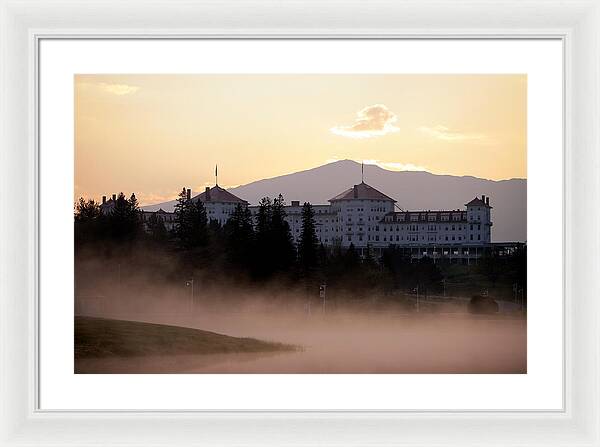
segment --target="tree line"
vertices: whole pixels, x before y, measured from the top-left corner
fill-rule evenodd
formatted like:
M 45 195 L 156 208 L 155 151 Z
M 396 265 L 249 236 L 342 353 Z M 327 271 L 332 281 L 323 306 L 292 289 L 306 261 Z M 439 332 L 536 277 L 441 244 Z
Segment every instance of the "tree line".
M 352 295 L 367 295 L 377 288 L 385 292 L 396 290 L 411 291 L 418 287 L 421 293 L 441 293 L 444 275 L 441 266 L 426 257 L 416 260 L 409 259 L 393 247 L 384 250 L 381 258 L 375 259 L 369 249 L 362 257 L 353 245 L 344 249 L 339 244 L 327 247 L 319 242 L 313 207 L 307 202 L 303 204 L 301 215 L 302 225 L 298 243 L 294 244 L 290 227 L 286 219 L 285 202 L 282 194 L 273 199 L 266 197 L 260 201 L 255 217 L 246 206 L 238 204 L 224 226 L 208 218 L 204 202 L 190 199 L 184 187 L 177 199 L 174 211 L 174 230 L 168 231 L 160 214 L 152 213 L 143 225 L 139 205 L 134 193 L 128 198 L 122 193 L 118 194 L 110 213 L 104 214 L 100 203 L 80 198 L 75 207 L 75 240 L 76 252 L 85 247 L 104 252 L 145 250 L 149 248 L 173 255 L 179 262 L 177 270 L 187 277 L 196 270 L 215 272 L 215 278 L 230 274 L 235 279 L 243 278 L 257 282 L 273 280 L 302 280 L 308 288 L 327 282 L 328 288 Z M 493 284 L 498 278 L 498 271 L 507 271 L 506 261 L 487 257 L 478 269 Z M 521 253 L 508 265 L 519 275 L 524 275 L 523 257 Z

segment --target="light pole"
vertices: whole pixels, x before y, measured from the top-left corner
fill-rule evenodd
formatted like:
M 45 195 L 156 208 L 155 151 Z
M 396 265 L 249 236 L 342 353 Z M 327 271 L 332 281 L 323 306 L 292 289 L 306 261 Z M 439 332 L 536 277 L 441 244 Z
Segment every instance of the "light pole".
M 319 288 L 319 293 L 320 297 L 322 300 L 322 310 L 323 314 L 325 313 L 326 305 L 326 284 L 322 284 Z
M 418 286 L 414 289 L 416 292 L 416 308 L 417 314 L 420 310 L 419 293 L 419 286 L 417 285 Z
M 186 287 L 190 287 L 191 289 L 190 312 L 191 311 L 193 311 L 194 307 L 194 281 L 193 277 L 191 278 L 193 279 L 186 281 Z

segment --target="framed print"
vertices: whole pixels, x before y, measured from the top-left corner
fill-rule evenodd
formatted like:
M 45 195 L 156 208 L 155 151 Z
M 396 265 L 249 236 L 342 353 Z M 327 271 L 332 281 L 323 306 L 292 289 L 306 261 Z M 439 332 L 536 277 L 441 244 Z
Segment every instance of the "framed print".
M 449 4 L 386 2 L 375 5 L 297 4 L 136 3 L 44 2 L 2 2 L 2 124 L 2 378 L 1 439 L 5 445 L 242 444 L 418 444 L 599 445 L 598 408 L 598 213 L 598 66 L 600 7 L 597 1 L 563 4 L 528 2 Z M 144 25 L 126 21 L 125 17 L 144 18 Z

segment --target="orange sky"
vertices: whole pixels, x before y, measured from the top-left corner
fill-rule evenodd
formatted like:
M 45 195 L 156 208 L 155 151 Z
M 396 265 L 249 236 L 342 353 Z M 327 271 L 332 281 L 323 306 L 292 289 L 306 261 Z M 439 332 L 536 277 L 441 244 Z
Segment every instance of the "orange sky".
M 526 115 L 527 79 L 524 75 L 328 75 L 76 75 L 75 83 L 75 199 L 81 196 L 97 198 L 120 191 L 135 192 L 143 205 L 173 199 L 184 185 L 198 191 L 214 183 L 214 165 L 219 164 L 219 185 L 229 187 L 314 167 L 338 159 L 363 160 L 391 170 L 419 169 L 439 174 L 468 175 L 492 179 L 526 178 Z

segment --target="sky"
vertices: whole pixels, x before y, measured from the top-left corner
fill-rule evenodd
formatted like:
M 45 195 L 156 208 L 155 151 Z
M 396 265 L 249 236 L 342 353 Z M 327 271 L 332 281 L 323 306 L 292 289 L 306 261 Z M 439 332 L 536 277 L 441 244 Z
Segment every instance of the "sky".
M 268 75 L 219 74 L 215 75 L 75 75 L 75 199 L 81 197 L 98 199 L 122 191 L 128 195 L 135 192 L 142 205 L 174 199 L 183 186 L 198 192 L 215 183 L 215 167 L 218 163 L 219 185 L 227 188 L 316 167 L 337 160 L 350 159 L 392 170 L 424 170 L 435 174 L 466 175 L 495 180 L 527 177 L 526 153 L 527 133 L 527 75 L 428 75 L 384 74 Z

